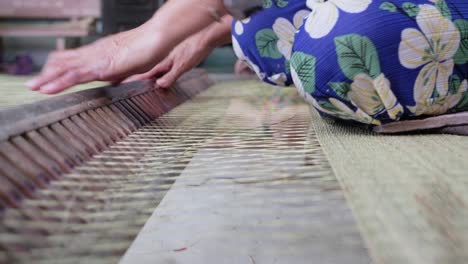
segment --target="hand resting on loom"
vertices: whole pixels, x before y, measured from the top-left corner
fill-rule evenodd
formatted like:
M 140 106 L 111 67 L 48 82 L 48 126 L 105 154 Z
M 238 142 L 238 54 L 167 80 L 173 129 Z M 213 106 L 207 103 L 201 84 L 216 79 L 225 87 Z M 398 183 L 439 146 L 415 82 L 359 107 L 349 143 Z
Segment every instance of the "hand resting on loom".
M 216 47 L 227 44 L 231 42 L 231 32 L 230 27 L 232 23 L 232 17 L 226 14 L 219 23 L 214 23 L 205 29 L 193 35 L 174 48 L 168 56 L 149 71 L 145 73 L 132 76 L 123 81 L 126 82 L 148 79 L 157 76 L 156 85 L 161 88 L 168 88 L 183 74 L 200 64 Z
M 215 20 L 219 20 L 226 12 L 221 0 L 174 0 L 168 2 L 146 23 L 135 29 L 104 38 L 92 44 L 76 49 L 52 53 L 39 76 L 38 76 L 26 84 L 31 90 L 49 94 L 58 93 L 74 85 L 97 80 L 113 82 L 119 82 L 132 75 L 146 72 L 162 61 L 173 48 L 190 36 L 209 26 Z

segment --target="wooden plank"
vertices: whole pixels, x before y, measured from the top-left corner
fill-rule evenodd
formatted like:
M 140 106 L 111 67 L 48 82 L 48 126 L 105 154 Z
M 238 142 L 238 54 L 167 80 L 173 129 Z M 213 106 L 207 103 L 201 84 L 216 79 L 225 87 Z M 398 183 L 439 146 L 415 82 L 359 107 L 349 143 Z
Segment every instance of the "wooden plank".
M 28 131 L 43 127 L 88 110 L 105 106 L 117 101 L 129 98 L 136 95 L 149 91 L 153 86 L 151 81 L 136 82 L 123 84 L 116 86 L 110 86 L 92 89 L 70 94 L 55 97 L 34 103 L 11 108 L 0 111 L 0 142 L 13 136 L 22 134 Z
M 0 155 L 0 173 L 5 180 L 9 181 L 13 185 L 25 196 L 29 198 L 34 198 L 34 193 L 37 187 L 32 180 L 16 167 L 11 164 L 6 158 Z
M 82 17 L 101 17 L 101 1 L 93 0 L 43 0 L 39 1 L 35 0 L 11 0 L 9 1 L 0 1 L 0 17 L 34 18 L 46 18 L 48 19 L 53 18 L 57 19 L 61 18 Z
M 61 171 L 58 164 L 53 160 L 49 158 L 47 154 L 43 152 L 36 146 L 32 144 L 23 137 L 18 136 L 12 139 L 11 141 L 14 145 L 21 152 L 27 154 L 30 159 L 32 160 L 47 172 L 47 176 L 49 181 L 59 179 L 60 177 Z
M 19 150 L 16 146 L 9 142 L 2 142 L 0 145 L 0 155 L 2 155 L 9 159 L 9 163 L 14 164 L 18 168 L 24 171 L 25 175 L 29 177 L 37 186 L 42 188 L 46 186 L 54 176 L 49 176 L 47 171 L 42 168 L 25 154 Z
M 78 24 L 72 23 L 61 24 L 63 23 L 55 25 L 51 24 L 44 25 L 26 24 L 0 24 L 0 35 L 4 37 L 83 37 L 89 35 L 90 31 L 90 27 Z
M 75 136 L 69 131 L 61 124 L 60 123 L 56 123 L 51 126 L 52 130 L 58 134 L 62 139 L 67 141 L 67 144 L 69 144 L 75 148 L 75 151 L 83 161 L 88 161 L 91 157 L 93 154 L 92 149 L 88 147 L 86 143 L 80 140 L 80 138 Z
M 0 111 L 0 207 L 17 207 L 24 197 L 35 199 L 36 189 L 48 188 L 55 185 L 54 180 L 63 180 L 62 176 L 72 171 L 84 173 L 89 170 L 90 175 L 96 174 L 95 170 L 79 166 L 112 145 L 114 151 L 125 153 L 133 150 L 133 146 L 129 148 L 114 144 L 124 139 L 139 127 L 146 125 L 190 98 L 203 88 L 208 88 L 212 82 L 208 80 L 208 75 L 203 71 L 195 71 L 195 75 L 191 73 L 192 78 L 197 78 L 205 80 L 197 83 L 205 87 L 193 87 L 192 81 L 185 81 L 170 89 L 158 89 L 153 85 L 155 80 L 150 80 L 120 85 L 116 87 L 103 87 L 60 96 L 34 103 Z M 125 168 L 129 165 L 123 163 L 113 164 L 101 159 L 95 169 L 106 170 Z M 156 106 L 160 104 L 165 106 L 163 108 Z
M 71 133 L 73 137 L 80 141 L 85 145 L 90 156 L 92 156 L 98 153 L 104 149 L 104 145 L 100 143 L 97 139 L 93 138 L 87 131 L 83 130 L 69 119 L 66 119 L 61 121 L 61 123 L 57 123 L 51 126 L 53 127 L 58 124 L 60 124 Z
M 59 148 L 36 131 L 35 130 L 27 133 L 28 140 L 48 155 L 48 160 L 52 160 L 56 162 L 59 166 L 61 170 L 61 172 L 65 173 L 69 173 L 75 164 L 71 158 L 61 152 Z
M 424 119 L 412 120 L 396 122 L 378 126 L 374 128 L 374 132 L 387 134 L 391 134 L 409 132 L 440 129 L 446 127 L 468 126 L 468 113 L 464 112 L 462 113 L 452 114 L 432 117 Z
M 127 128 L 126 123 L 125 125 L 124 121 L 120 120 L 117 115 L 112 112 L 108 107 L 103 107 L 105 108 L 100 108 L 95 110 L 96 114 L 98 114 L 102 119 L 106 120 L 116 126 L 120 133 L 124 134 L 125 136 L 130 134 L 131 130 Z

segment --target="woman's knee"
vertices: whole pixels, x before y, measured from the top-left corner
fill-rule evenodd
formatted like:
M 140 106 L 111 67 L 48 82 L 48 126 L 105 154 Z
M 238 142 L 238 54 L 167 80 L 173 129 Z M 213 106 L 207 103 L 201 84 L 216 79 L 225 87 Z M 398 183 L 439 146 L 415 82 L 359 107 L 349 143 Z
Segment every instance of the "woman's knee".
M 378 124 L 416 116 L 445 114 L 451 112 L 461 111 L 468 106 L 462 105 L 466 98 L 468 49 L 468 23 L 463 14 L 468 14 L 468 5 L 461 0 L 446 2 L 442 0 L 435 3 L 420 0 L 413 3 L 398 1 L 381 3 L 380 1 L 358 0 L 352 6 L 336 5 L 332 1 L 324 2 L 314 2 L 310 7 L 314 10 L 296 36 L 291 61 L 292 75 L 295 83 L 307 99 L 322 112 L 344 119 L 351 119 L 363 123 Z M 331 14 L 321 14 L 322 10 L 337 14 L 327 27 L 320 28 L 323 22 L 322 16 Z
M 304 18 L 309 13 L 303 0 L 287 1 L 279 1 L 269 1 L 272 5 L 266 5 L 264 10 L 248 19 L 241 21 L 234 21 L 232 29 L 233 35 L 233 46 L 237 56 L 244 61 L 256 72 L 260 79 L 271 84 L 286 86 L 292 83 L 289 67 L 289 62 L 295 33 L 302 23 Z

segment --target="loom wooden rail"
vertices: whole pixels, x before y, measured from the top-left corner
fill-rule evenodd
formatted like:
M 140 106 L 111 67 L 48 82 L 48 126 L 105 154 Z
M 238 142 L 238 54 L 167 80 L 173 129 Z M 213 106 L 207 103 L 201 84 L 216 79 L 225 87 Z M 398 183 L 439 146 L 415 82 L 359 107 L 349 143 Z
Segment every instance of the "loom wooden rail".
M 375 127 L 374 131 L 378 133 L 391 134 L 405 133 L 412 132 L 423 132 L 423 131 L 435 133 L 443 133 L 459 135 L 468 135 L 468 113 L 463 112 L 460 113 L 431 117 L 424 119 L 411 120 L 391 123 L 384 125 Z
M 13 208 L 19 207 L 23 198 L 34 198 L 36 189 L 46 188 L 49 182 L 59 179 L 63 175 L 125 137 L 140 127 L 152 121 L 210 86 L 212 82 L 204 71 L 194 70 L 181 78 L 173 88 L 164 90 L 155 88 L 151 80 L 125 84 L 114 87 L 103 87 L 61 96 L 31 104 L 13 108 L 0 112 L 0 211 L 8 207 Z

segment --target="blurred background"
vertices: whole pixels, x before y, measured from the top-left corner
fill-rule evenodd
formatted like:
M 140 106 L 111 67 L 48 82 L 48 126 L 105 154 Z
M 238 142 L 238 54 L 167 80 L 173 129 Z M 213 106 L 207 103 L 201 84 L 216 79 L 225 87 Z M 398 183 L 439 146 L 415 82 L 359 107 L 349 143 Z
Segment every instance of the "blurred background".
M 161 0 L 0 0 L 0 73 L 2 78 L 10 75 L 23 76 L 28 76 L 40 70 L 50 52 L 56 49 L 74 48 L 89 43 L 107 35 L 134 28 L 143 23 L 152 16 L 165 1 Z M 217 49 L 201 66 L 211 72 L 222 73 L 232 72 L 235 61 L 235 56 L 230 46 L 226 46 Z

